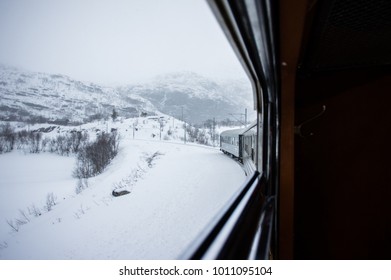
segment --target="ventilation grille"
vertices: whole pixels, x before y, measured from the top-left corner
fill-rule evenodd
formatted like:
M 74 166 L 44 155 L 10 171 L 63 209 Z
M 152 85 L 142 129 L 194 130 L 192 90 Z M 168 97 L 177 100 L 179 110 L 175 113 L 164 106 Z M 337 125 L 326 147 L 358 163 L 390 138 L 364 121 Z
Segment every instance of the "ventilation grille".
M 371 66 L 386 65 L 391 64 L 391 0 L 342 0 L 326 1 L 321 6 L 319 16 L 315 20 L 312 31 L 307 54 L 304 58 L 303 67 L 309 71 L 318 71 L 334 69 Z

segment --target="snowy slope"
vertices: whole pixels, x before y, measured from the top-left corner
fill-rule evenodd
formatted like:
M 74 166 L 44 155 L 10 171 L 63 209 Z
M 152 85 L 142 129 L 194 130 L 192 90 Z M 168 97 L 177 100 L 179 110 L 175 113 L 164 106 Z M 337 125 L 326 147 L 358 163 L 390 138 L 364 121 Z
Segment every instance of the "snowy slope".
M 59 124 L 76 124 L 85 123 L 95 119 L 108 118 L 115 107 L 121 117 L 133 117 L 138 116 L 143 112 L 153 115 L 162 112 L 180 119 L 184 118 L 187 122 L 200 124 L 209 119 L 222 120 L 228 118 L 233 114 L 243 113 L 246 107 L 251 114 L 253 106 L 253 98 L 249 81 L 240 80 L 216 81 L 191 72 L 183 72 L 164 75 L 145 83 L 118 87 L 108 87 L 88 82 L 75 80 L 65 75 L 30 72 L 6 66 L 0 65 L 0 120 L 15 121 L 23 121 L 33 123 L 40 123 L 49 122 Z M 249 115 L 249 120 L 255 117 Z
M 106 123 L 92 123 L 78 127 L 92 133 L 97 130 L 117 128 L 121 135 L 121 140 L 119 154 L 102 174 L 88 180 L 88 187 L 79 194 L 74 193 L 77 181 L 72 175 L 74 157 L 63 157 L 45 153 L 36 155 L 24 154 L 19 151 L 0 155 L 0 220 L 20 218 L 19 208 L 24 211 L 33 204 L 42 210 L 42 215 L 37 217 L 28 216 L 31 221 L 19 227 L 19 232 L 14 232 L 6 222 L 0 223 L 0 259 L 176 259 L 203 229 L 224 204 L 237 190 L 245 178 L 244 172 L 238 164 L 214 148 L 196 145 L 184 144 L 180 136 L 183 132 L 180 121 L 164 116 L 166 123 L 162 131 L 165 136 L 170 127 L 174 132 L 169 141 L 159 140 L 159 121 L 152 118 L 138 118 Z M 44 211 L 43 206 L 46 196 L 52 191 L 57 198 L 57 203 L 51 211 Z M 129 190 L 130 194 L 114 198 L 110 193 L 117 188 Z M 133 135 L 133 127 L 138 128 Z M 54 130 L 49 133 L 58 133 Z
M 181 119 L 183 109 L 183 117 L 187 122 L 195 124 L 200 124 L 209 119 L 213 119 L 222 120 L 231 117 L 230 114 L 244 113 L 245 108 L 248 108 L 249 119 L 255 119 L 252 90 L 249 81 L 237 80 L 221 81 L 213 80 L 191 72 L 181 72 L 160 76 L 148 83 L 136 85 L 131 85 L 124 87 L 120 87 L 118 91 L 127 96 L 141 96 L 147 99 L 160 111 L 164 113 Z
M 7 120 L 14 120 L 36 122 L 43 122 L 48 121 L 65 124 L 72 123 L 84 123 L 95 117 L 97 118 L 109 117 L 114 107 L 122 117 L 132 117 L 140 115 L 141 112 L 156 112 L 155 108 L 151 103 L 139 96 L 132 97 L 120 95 L 115 88 L 102 86 L 97 84 L 75 80 L 65 75 L 30 72 L 0 65 L 0 119 Z

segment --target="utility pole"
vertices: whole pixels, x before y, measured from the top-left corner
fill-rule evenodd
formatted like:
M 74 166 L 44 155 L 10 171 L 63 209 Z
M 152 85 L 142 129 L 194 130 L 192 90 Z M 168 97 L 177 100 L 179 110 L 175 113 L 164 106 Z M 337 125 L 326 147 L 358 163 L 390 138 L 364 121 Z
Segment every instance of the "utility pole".
M 182 111 L 182 119 L 184 130 L 184 144 L 186 144 L 186 122 L 184 120 L 183 110 L 183 106 L 181 107 Z
M 135 124 L 133 122 L 133 140 L 135 137 Z
M 229 113 L 231 114 L 228 114 L 232 116 L 243 125 L 246 127 L 247 125 L 247 108 L 245 108 L 245 113 L 233 114 Z M 235 115 L 239 115 L 240 117 L 240 118 L 239 120 L 236 116 L 235 118 Z M 243 115 L 245 119 L 243 123 L 242 119 Z
M 184 122 L 184 144 L 186 144 L 186 122 Z
M 245 108 L 245 128 L 247 125 L 247 108 Z
M 160 129 L 159 128 L 160 132 L 160 141 L 161 139 L 161 135 L 163 128 L 163 120 L 161 119 L 159 119 Z
M 213 132 L 212 139 L 213 147 L 215 147 L 216 133 L 216 121 L 214 116 L 213 118 L 213 127 L 212 134 Z

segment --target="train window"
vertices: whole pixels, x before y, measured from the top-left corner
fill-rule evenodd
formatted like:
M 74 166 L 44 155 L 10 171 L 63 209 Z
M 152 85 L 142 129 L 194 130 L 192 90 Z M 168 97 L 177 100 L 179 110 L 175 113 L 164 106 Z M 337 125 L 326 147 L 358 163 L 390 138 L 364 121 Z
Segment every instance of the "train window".
M 251 85 L 209 6 L 204 1 L 194 0 L 74 1 L 23 0 L 19 1 L 0 1 L 0 172 L 0 256 L 6 259 L 172 259 L 180 257 L 236 192 L 246 179 L 240 154 L 242 134 L 219 135 L 225 131 L 245 129 L 256 117 Z M 246 139 L 246 150 L 255 146 Z M 223 142 L 226 150 L 221 151 Z

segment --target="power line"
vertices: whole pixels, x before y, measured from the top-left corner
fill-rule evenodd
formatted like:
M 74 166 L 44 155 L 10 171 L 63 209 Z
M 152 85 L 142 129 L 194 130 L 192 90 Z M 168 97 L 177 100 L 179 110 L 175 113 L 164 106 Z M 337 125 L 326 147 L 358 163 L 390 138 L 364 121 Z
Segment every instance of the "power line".
M 247 126 L 247 108 L 245 108 L 245 113 L 240 113 L 234 114 L 230 113 L 229 115 L 230 115 L 236 119 L 236 120 L 242 124 L 242 125 Z M 234 116 L 236 115 L 240 115 L 242 117 L 243 115 L 245 119 L 244 124 L 240 118 L 240 120 L 236 117 Z

